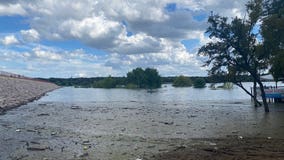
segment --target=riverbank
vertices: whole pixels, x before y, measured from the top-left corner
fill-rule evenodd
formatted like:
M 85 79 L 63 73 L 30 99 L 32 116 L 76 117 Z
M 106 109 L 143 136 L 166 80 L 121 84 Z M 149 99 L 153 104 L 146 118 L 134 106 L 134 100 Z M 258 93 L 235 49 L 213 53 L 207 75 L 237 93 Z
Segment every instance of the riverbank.
M 72 160 L 98 160 L 135 160 L 140 159 L 144 160 L 181 159 L 207 159 L 211 157 L 218 159 L 233 159 L 234 155 L 240 159 L 264 159 L 279 159 L 283 158 L 284 120 L 284 108 L 272 103 L 270 114 L 265 114 L 262 108 L 254 108 L 249 100 L 217 100 L 200 100 L 196 101 L 185 99 L 192 91 L 200 92 L 204 90 L 186 89 L 176 89 L 169 86 L 161 89 L 153 93 L 149 93 L 145 90 L 131 90 L 115 89 L 111 90 L 97 89 L 61 88 L 52 92 L 35 102 L 10 110 L 0 117 L 0 159 L 20 159 L 24 160 L 35 159 L 61 160 L 65 159 Z M 226 96 L 234 91 L 224 91 Z M 222 90 L 212 92 L 221 94 Z
M 185 145 L 179 146 L 174 148 L 170 151 L 154 155 L 149 159 L 154 160 L 209 160 L 207 159 L 214 160 L 273 160 L 277 160 L 284 159 L 284 139 L 274 139 L 271 137 L 266 137 L 261 138 L 253 137 L 247 138 L 249 137 L 229 137 L 221 139 L 194 139 L 189 143 Z
M 207 159 L 211 157 L 218 159 L 231 159 L 235 156 L 241 159 L 263 159 L 279 159 L 283 158 L 284 120 L 283 104 L 270 104 L 271 112 L 267 114 L 263 112 L 263 108 L 254 108 L 249 99 L 232 99 L 231 97 L 242 97 L 238 89 L 226 90 L 211 90 L 206 88 L 201 90 L 190 88 L 175 88 L 168 86 L 149 94 L 146 90 L 106 89 L 87 89 L 67 87 L 58 89 L 52 92 L 36 101 L 8 111 L 0 117 L 0 159 L 17 159 L 28 160 L 32 159 L 65 160 L 113 160 L 151 160 L 172 159 L 181 157 L 177 159 Z M 207 93 L 213 96 L 203 95 Z
M 14 108 L 32 101 L 39 98 L 44 95 L 44 94 L 60 87 L 52 83 L 41 81 L 34 79 L 20 78 L 4 76 L 0 76 L 0 114 L 12 108 Z

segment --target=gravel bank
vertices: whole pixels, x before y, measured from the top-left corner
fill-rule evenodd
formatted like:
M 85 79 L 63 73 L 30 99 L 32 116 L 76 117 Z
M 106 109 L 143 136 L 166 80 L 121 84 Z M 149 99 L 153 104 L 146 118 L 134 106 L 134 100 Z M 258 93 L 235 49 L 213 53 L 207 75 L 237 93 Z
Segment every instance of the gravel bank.
M 50 83 L 35 80 L 29 79 L 14 78 L 10 77 L 0 76 L 0 113 L 2 113 L 7 110 L 27 103 L 36 99 L 37 99 L 46 93 L 55 89 L 59 88 L 57 85 Z

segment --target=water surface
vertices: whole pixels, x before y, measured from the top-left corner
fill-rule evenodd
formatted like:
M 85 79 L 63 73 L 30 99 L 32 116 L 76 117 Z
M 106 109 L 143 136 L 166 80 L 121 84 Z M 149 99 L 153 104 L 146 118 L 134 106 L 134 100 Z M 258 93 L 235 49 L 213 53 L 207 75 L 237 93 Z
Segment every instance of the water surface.
M 191 88 L 174 88 L 170 85 L 163 85 L 163 87 L 152 92 L 145 90 L 80 88 L 64 87 L 49 93 L 37 101 L 28 104 L 9 111 L 4 115 L 0 115 L 0 159 L 16 159 L 20 157 L 26 157 L 26 159 L 36 159 L 46 157 L 53 159 L 61 158 L 68 159 L 77 158 L 87 152 L 90 159 L 134 159 L 169 150 L 173 147 L 183 144 L 191 139 L 200 138 L 225 138 L 229 137 L 236 138 L 240 137 L 284 138 L 284 104 L 270 104 L 271 113 L 265 114 L 263 107 L 255 108 L 252 104 L 250 99 L 238 86 L 230 90 L 212 90 L 208 88 L 199 89 Z M 26 149 L 27 145 L 32 143 L 47 145 L 49 149 L 42 152 L 31 152 Z M 92 145 L 85 148 L 84 141 L 88 141 Z M 251 84 L 245 83 L 248 90 Z

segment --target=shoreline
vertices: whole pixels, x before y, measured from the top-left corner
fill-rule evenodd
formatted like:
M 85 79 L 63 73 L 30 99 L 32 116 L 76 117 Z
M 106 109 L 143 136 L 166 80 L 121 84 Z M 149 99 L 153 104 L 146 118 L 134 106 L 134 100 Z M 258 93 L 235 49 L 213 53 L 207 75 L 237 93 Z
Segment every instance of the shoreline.
M 0 110 L 0 115 L 2 115 L 6 113 L 8 111 L 19 107 L 23 105 L 25 105 L 29 103 L 33 102 L 39 99 L 44 96 L 48 93 L 60 88 L 61 87 L 57 88 L 56 88 L 49 91 L 47 91 L 41 94 L 31 98 L 32 99 L 25 100 L 15 104 L 9 106 L 5 106 L 5 107 L 4 109 L 1 105 Z
M 219 160 L 234 159 L 234 155 L 242 160 L 249 159 L 271 159 L 283 158 L 284 150 L 284 129 L 283 120 L 284 108 L 277 106 L 271 106 L 271 112 L 267 114 L 251 105 L 250 101 L 246 102 L 230 101 L 226 102 L 212 101 L 197 102 L 185 101 L 167 101 L 159 99 L 154 102 L 147 98 L 154 95 L 138 91 L 119 91 L 121 96 L 124 92 L 127 99 L 122 96 L 109 100 L 109 95 L 114 95 L 114 91 L 107 90 L 96 92 L 86 92 L 86 90 L 71 88 L 62 88 L 35 102 L 13 109 L 0 117 L 0 159 L 21 159 L 25 160 L 36 159 L 69 159 L 80 160 L 84 159 L 119 160 L 155 160 L 170 159 L 174 160 L 181 159 L 213 159 Z M 105 97 L 93 93 L 108 93 Z M 145 97 L 137 98 L 141 93 L 145 93 Z M 127 95 L 135 93 L 132 98 Z
M 152 160 L 165 160 L 163 159 L 172 160 L 205 160 L 209 159 L 216 160 L 231 160 L 235 159 L 242 160 L 246 160 L 267 159 L 265 160 L 284 159 L 284 139 L 275 139 L 272 137 L 237 137 L 227 137 L 225 138 L 217 138 L 219 139 L 211 138 L 196 139 L 186 140 L 185 144 L 175 147 L 170 150 L 166 152 L 160 153 L 153 155 L 149 158 L 145 159 Z M 190 141 L 190 143 L 187 142 Z
M 39 99 L 40 98 L 50 92 L 59 88 L 61 87 L 52 83 L 43 81 L 40 81 L 36 79 L 20 78 L 14 77 L 0 76 L 0 115 L 5 114 L 5 112 L 11 109 L 16 108 L 21 106 Z

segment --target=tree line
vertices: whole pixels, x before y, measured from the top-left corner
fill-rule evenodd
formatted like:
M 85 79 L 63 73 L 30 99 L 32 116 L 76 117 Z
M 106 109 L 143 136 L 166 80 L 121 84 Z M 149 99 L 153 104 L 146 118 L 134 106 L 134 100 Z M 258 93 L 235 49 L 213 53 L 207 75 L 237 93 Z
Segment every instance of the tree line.
M 144 70 L 141 68 L 137 68 L 128 73 L 126 77 L 112 77 L 114 76 L 103 77 L 81 78 L 82 77 L 74 78 L 50 78 L 46 79 L 40 78 L 39 79 L 45 80 L 56 84 L 60 86 L 70 86 L 88 88 L 159 88 L 162 84 L 171 83 L 175 87 L 189 87 L 194 85 L 194 82 L 199 83 L 201 78 L 201 84 L 205 82 L 206 83 L 219 83 L 230 82 L 226 76 L 222 75 L 212 75 L 207 77 L 191 76 L 177 76 L 161 77 L 156 69 L 151 69 L 149 68 Z M 250 76 L 242 75 L 237 78 L 247 82 L 253 82 L 253 80 Z

